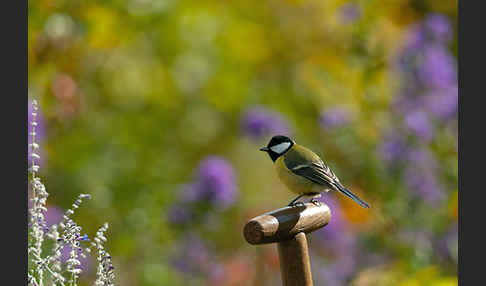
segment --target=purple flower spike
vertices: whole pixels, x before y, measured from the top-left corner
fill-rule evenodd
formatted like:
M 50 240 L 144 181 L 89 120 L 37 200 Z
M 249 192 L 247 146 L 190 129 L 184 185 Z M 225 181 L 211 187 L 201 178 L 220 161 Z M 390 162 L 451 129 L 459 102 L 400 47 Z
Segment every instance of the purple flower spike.
M 414 134 L 418 137 L 426 141 L 431 140 L 434 134 L 432 127 L 427 116 L 425 112 L 421 111 L 413 111 L 406 116 L 405 120 L 405 124 L 408 129 Z
M 436 13 L 430 15 L 425 19 L 424 24 L 432 39 L 442 43 L 446 43 L 450 41 L 452 37 L 452 28 L 450 23 L 447 17 L 441 14 Z
M 421 197 L 427 202 L 431 204 L 435 204 L 443 199 L 444 195 L 443 190 L 439 184 L 433 172 L 426 170 L 421 170 L 412 166 L 406 169 L 405 174 L 405 180 L 410 190 L 416 194 Z
M 202 195 L 218 207 L 224 208 L 228 207 L 234 203 L 238 193 L 236 184 L 234 171 L 231 165 L 224 158 L 216 156 L 208 156 L 199 165 L 196 185 Z
M 425 45 L 422 56 L 421 61 L 418 67 L 418 74 L 424 86 L 431 88 L 443 88 L 457 82 L 457 73 L 455 60 L 446 49 L 445 47 L 433 44 L 435 45 Z
M 436 117 L 443 120 L 452 118 L 457 115 L 458 109 L 458 89 L 457 85 L 453 85 L 443 89 L 434 90 L 427 93 L 424 100 L 426 109 L 432 113 Z
M 429 203 L 434 204 L 440 201 L 444 196 L 442 187 L 436 177 L 438 166 L 434 156 L 426 149 L 415 149 L 408 153 L 408 166 L 405 171 L 405 181 L 409 189 Z
M 324 193 L 318 200 L 323 202 L 328 205 L 331 210 L 333 216 L 331 221 L 324 230 L 319 232 L 319 239 L 323 241 L 323 245 L 327 248 L 335 250 L 332 251 L 337 251 L 337 249 L 341 249 L 342 245 L 348 242 L 341 236 L 348 231 L 347 226 L 347 222 L 345 218 L 339 205 L 335 199 L 330 196 L 326 196 Z
M 455 58 L 448 49 L 448 43 L 452 37 L 452 28 L 448 18 L 444 15 L 438 14 L 429 14 L 424 21 L 411 27 L 404 49 L 396 62 L 397 68 L 402 78 L 403 85 L 395 98 L 392 107 L 403 119 L 402 125 L 406 131 L 402 136 L 412 134 L 423 144 L 434 138 L 436 133 L 442 126 L 440 121 L 447 121 L 446 124 L 453 123 L 450 119 L 454 119 L 457 115 L 458 98 L 457 85 L 457 63 Z M 425 201 L 432 204 L 442 201 L 445 195 L 440 181 L 437 163 L 433 155 L 425 149 L 416 149 L 399 138 L 385 139 L 381 149 L 386 161 L 404 160 L 405 166 L 403 178 L 411 192 Z
M 407 55 L 408 54 L 415 52 L 419 49 L 424 45 L 426 39 L 425 32 L 422 26 L 420 25 L 414 25 L 409 31 L 407 37 L 406 45 L 405 49 Z
M 419 168 L 427 169 L 433 171 L 435 171 L 438 167 L 437 162 L 434 156 L 428 149 L 422 148 L 416 148 L 407 153 L 407 161 L 411 163 L 414 167 Z
M 331 272 L 326 271 L 326 275 L 332 273 L 332 275 L 323 277 L 326 282 L 335 285 L 344 285 L 345 280 L 354 270 L 356 266 L 357 243 L 356 238 L 349 228 L 346 220 L 339 205 L 334 198 L 324 195 L 319 200 L 325 202 L 331 210 L 332 214 L 332 219 L 326 228 L 316 233 L 316 238 L 319 244 L 319 247 L 323 249 L 324 253 L 328 254 L 329 264 L 325 268 Z
M 350 122 L 352 118 L 351 114 L 348 109 L 336 107 L 337 108 L 332 108 L 322 111 L 319 117 L 319 121 L 322 127 L 326 129 L 333 129 L 344 126 Z
M 402 134 L 398 133 L 392 133 L 385 136 L 385 137 L 379 151 L 380 151 L 382 157 L 386 162 L 391 163 L 395 163 L 404 160 L 407 152 L 407 147 L 405 139 Z
M 258 139 L 266 136 L 275 134 L 290 135 L 289 126 L 287 122 L 281 114 L 268 110 L 262 107 L 255 107 L 246 111 L 242 118 L 241 123 L 242 129 L 245 134 L 254 139 Z

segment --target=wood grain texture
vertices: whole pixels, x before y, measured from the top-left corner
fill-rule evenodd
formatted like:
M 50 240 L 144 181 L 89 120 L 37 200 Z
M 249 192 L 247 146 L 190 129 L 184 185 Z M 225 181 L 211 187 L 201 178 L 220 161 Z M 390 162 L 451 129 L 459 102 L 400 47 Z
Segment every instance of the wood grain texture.
M 313 286 L 311 271 L 310 262 L 306 237 L 305 233 L 298 233 L 295 237 L 289 240 L 283 241 L 278 244 L 278 248 L 282 281 L 283 286 Z
M 254 218 L 249 221 L 245 226 L 243 231 L 246 241 L 251 244 L 261 244 L 285 241 L 293 238 L 297 233 L 309 233 L 327 225 L 331 218 L 331 212 L 328 206 L 322 203 L 318 204 L 311 203 L 307 203 L 301 206 L 286 207 L 272 211 Z

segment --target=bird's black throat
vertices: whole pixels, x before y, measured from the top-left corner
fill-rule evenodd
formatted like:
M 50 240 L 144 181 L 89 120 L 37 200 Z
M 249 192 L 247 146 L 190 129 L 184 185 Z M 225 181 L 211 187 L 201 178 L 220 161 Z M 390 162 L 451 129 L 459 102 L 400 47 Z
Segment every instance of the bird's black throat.
M 283 154 L 279 154 L 274 152 L 270 150 L 266 152 L 268 153 L 268 154 L 274 163 L 280 156 L 284 155 Z

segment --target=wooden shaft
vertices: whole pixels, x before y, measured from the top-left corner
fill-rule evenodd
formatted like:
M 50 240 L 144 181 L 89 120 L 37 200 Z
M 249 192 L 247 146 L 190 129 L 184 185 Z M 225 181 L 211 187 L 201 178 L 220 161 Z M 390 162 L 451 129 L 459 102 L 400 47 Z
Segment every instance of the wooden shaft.
M 328 206 L 322 203 L 307 203 L 301 206 L 286 207 L 272 211 L 251 219 L 244 227 L 244 236 L 247 242 L 251 244 L 261 244 L 284 241 L 292 238 L 299 233 L 309 233 L 322 227 L 328 224 L 331 218 L 331 212 Z
M 294 238 L 278 243 L 278 248 L 282 281 L 283 286 L 313 286 L 311 271 L 306 235 L 302 232 L 297 234 Z
M 251 244 L 263 244 L 267 243 L 278 242 L 278 248 L 282 280 L 283 286 L 313 286 L 312 279 L 306 234 L 323 227 L 328 224 L 331 218 L 331 211 L 327 205 L 320 203 L 308 203 L 303 205 L 281 208 L 261 215 L 252 219 L 245 225 L 243 233 L 247 242 Z

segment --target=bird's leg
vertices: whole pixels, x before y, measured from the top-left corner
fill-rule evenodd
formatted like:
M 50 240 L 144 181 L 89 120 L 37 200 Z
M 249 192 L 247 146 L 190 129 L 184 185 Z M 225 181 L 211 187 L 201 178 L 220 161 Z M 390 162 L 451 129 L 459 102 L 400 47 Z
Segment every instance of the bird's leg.
M 289 203 L 288 206 L 295 206 L 296 204 L 295 202 L 302 197 L 306 195 L 307 194 L 302 194 L 298 196 Z

